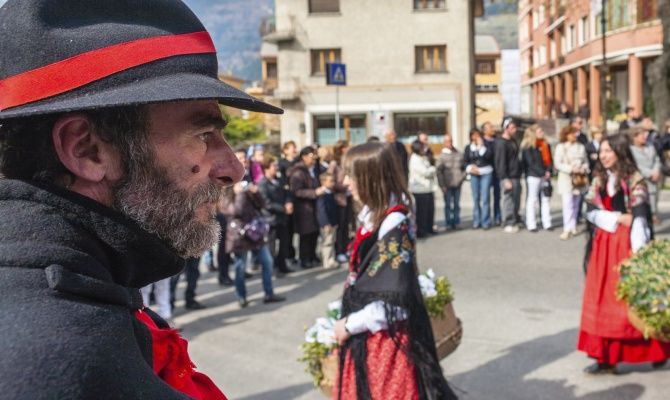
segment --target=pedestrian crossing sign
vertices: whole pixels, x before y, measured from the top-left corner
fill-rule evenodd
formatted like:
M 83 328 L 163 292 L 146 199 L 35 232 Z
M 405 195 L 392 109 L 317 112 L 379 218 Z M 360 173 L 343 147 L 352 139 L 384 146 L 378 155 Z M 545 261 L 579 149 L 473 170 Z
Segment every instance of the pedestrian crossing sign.
M 343 86 L 346 85 L 346 65 L 338 63 L 327 63 L 326 66 L 327 73 L 326 76 L 326 81 L 327 85 L 339 85 Z

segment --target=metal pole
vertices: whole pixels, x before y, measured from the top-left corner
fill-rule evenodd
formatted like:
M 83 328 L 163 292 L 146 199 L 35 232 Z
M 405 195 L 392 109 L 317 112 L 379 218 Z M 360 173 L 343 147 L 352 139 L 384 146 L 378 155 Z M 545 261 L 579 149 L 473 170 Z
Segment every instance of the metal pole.
M 601 85 L 600 89 L 602 126 L 603 134 L 607 136 L 607 106 L 606 102 L 607 92 L 607 70 L 606 45 L 606 0 L 601 0 L 601 30 L 602 52 L 601 79 Z
M 336 136 L 336 140 L 340 140 L 340 126 L 339 105 L 339 85 L 335 85 L 336 89 L 336 111 L 335 116 Z

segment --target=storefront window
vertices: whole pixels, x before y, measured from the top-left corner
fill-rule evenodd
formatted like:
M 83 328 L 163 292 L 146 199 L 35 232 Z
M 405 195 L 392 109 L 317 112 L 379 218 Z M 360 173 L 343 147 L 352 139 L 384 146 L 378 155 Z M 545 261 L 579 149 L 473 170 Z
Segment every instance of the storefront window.
M 347 140 L 353 145 L 364 143 L 367 139 L 366 116 L 362 114 L 354 115 L 340 115 L 340 133 L 338 138 L 335 123 L 335 117 L 332 113 L 328 115 L 320 115 L 314 116 L 314 125 L 315 141 L 321 145 L 333 145 L 339 140 Z
M 394 128 L 400 141 L 404 143 L 410 143 L 415 140 L 418 132 L 424 132 L 428 134 L 432 143 L 440 143 L 444 134 L 448 133 L 448 120 L 449 116 L 448 112 L 431 112 L 429 113 L 396 113 L 394 116 Z

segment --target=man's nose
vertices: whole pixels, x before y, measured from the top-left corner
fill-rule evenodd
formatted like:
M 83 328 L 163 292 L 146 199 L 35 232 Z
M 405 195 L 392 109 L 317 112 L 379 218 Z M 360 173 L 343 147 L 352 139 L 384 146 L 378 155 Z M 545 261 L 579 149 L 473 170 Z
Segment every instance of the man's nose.
M 245 174 L 245 166 L 238 160 L 233 151 L 226 141 L 222 137 L 214 143 L 213 142 L 208 151 L 213 159 L 213 167 L 210 173 L 210 177 L 221 183 L 224 186 L 230 186 L 242 180 Z

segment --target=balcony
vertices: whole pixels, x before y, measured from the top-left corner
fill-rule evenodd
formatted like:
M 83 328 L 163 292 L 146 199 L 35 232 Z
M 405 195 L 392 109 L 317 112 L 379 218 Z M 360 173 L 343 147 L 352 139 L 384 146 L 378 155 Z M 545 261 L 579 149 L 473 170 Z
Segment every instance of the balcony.
M 264 41 L 274 43 L 287 42 L 295 39 L 294 17 L 289 15 L 287 27 L 277 31 L 277 26 L 275 17 L 269 17 L 264 19 L 261 24 L 260 32 Z

